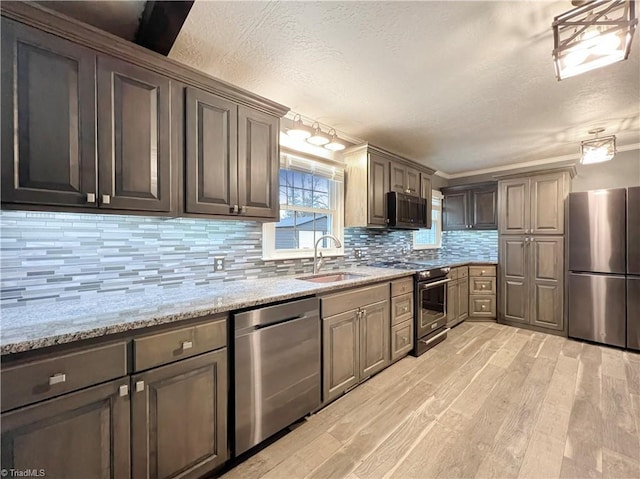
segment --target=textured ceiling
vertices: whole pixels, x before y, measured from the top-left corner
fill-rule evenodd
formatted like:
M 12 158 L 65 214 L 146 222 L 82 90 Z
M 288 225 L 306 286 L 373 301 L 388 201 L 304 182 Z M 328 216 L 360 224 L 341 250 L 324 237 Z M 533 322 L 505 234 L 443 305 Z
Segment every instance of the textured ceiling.
M 80 0 L 76 1 L 38 1 L 39 4 L 94 26 L 125 39 L 132 41 L 135 37 L 146 2 L 143 0 L 139 1 L 105 0 L 95 1 Z
M 629 60 L 557 83 L 550 54 L 553 47 L 551 24 L 554 16 L 572 8 L 570 1 L 475 2 L 210 2 L 196 1 L 169 56 L 215 76 L 282 103 L 305 116 L 314 118 L 339 130 L 410 157 L 449 174 L 574 154 L 590 128 L 603 126 L 618 136 L 618 145 L 640 144 L 640 46 L 636 32 Z

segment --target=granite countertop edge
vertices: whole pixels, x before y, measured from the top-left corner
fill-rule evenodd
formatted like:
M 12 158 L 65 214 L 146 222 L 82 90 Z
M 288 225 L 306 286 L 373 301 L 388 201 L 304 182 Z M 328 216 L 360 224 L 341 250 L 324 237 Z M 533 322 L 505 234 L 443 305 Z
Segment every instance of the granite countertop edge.
M 410 276 L 416 272 L 412 269 L 401 269 L 362 267 L 344 268 L 348 272 L 366 275 L 359 278 L 324 284 L 300 281 L 298 278 L 310 275 L 304 274 L 273 278 L 274 285 L 282 285 L 284 291 L 260 293 L 261 287 L 256 285 L 257 280 L 244 280 L 224 284 L 230 292 L 225 299 L 225 291 L 214 294 L 215 289 L 204 286 L 200 287 L 204 297 L 194 299 L 202 304 L 194 305 L 174 306 L 179 311 L 138 313 L 134 310 L 123 310 L 115 313 L 102 325 L 73 327 L 74 321 L 73 317 L 66 322 L 60 320 L 62 332 L 38 337 L 31 337 L 26 333 L 18 340 L 19 331 L 9 339 L 5 333 L 7 329 L 20 331 L 20 328 L 11 328 L 3 324 L 0 345 L 0 355 L 4 356 L 95 338 L 133 331 L 150 327 L 193 319 L 200 317 L 248 308 L 308 296 L 318 295 L 340 290 Z M 478 264 L 497 264 L 490 260 L 451 261 L 435 260 L 428 262 L 430 267 L 460 266 Z M 237 299 L 238 289 L 249 288 L 245 299 Z M 27 311 L 29 307 L 15 309 L 12 313 Z M 140 315 L 126 321 L 126 315 Z M 35 309 L 44 309 L 48 305 L 38 305 Z M 289 286 L 290 290 L 286 291 L 284 286 Z M 43 323 L 34 322 L 31 326 Z M 99 315 L 95 322 L 100 322 Z M 184 302 L 194 301 L 193 298 Z M 249 291 L 253 286 L 254 292 Z M 161 308 L 167 305 L 161 304 Z

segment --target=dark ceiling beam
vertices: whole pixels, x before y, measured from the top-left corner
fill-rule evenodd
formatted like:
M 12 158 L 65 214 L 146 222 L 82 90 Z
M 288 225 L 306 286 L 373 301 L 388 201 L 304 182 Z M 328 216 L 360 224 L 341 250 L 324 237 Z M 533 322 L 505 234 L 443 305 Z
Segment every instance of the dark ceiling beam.
M 166 56 L 170 51 L 185 21 L 194 1 L 147 1 L 145 7 L 135 39 L 135 43 Z

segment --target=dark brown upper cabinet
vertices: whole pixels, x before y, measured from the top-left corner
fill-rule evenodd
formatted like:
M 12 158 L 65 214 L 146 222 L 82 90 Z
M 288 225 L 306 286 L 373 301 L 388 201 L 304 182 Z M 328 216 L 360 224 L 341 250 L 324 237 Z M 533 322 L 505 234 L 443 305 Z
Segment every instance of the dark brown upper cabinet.
M 420 172 L 416 169 L 409 166 L 403 163 L 392 161 L 390 163 L 390 190 L 414 196 L 421 196 L 420 183 Z
M 228 218 L 241 217 L 256 220 L 277 220 L 279 213 L 279 119 L 289 110 L 284 106 L 149 51 L 144 48 L 43 8 L 35 2 L 2 2 L 1 142 L 1 202 L 13 209 L 17 203 L 47 210 L 98 211 L 129 214 L 184 215 L 194 214 Z
M 97 63 L 98 111 L 99 205 L 103 207 L 116 209 L 169 212 L 171 207 L 170 79 L 166 77 L 113 58 L 100 56 Z
M 95 76 L 96 54 L 87 48 L 6 19 L 2 17 L 2 74 L 1 87 L 2 109 L 1 119 L 2 123 L 1 145 L 2 157 L 2 202 L 68 206 L 72 205 L 96 206 L 97 184 L 95 143 L 96 139 L 95 112 L 96 95 Z
M 279 118 L 239 105 L 206 92 L 191 88 L 186 88 L 186 212 L 219 215 L 238 215 L 243 217 L 277 219 L 279 211 L 278 192 L 279 170 L 278 143 Z
M 443 188 L 442 192 L 444 196 L 443 203 L 443 230 L 490 230 L 497 229 L 497 182 L 484 183 Z

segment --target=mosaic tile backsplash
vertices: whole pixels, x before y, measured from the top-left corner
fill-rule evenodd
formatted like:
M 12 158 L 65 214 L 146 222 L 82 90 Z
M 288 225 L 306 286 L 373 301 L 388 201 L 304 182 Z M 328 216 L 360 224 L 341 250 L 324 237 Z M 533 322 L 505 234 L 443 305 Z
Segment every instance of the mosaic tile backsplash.
M 17 211 L 1 211 L 0 216 L 0 300 L 3 307 L 21 306 L 30 301 L 61 301 L 77 299 L 82 295 L 135 293 L 150 288 L 160 287 L 164 288 L 177 287 L 185 283 L 224 282 L 242 279 L 259 279 L 281 274 L 298 274 L 312 271 L 312 259 L 262 261 L 262 224 L 257 222 L 225 221 L 202 219 Z M 345 233 L 345 257 L 328 259 L 324 269 L 336 269 L 351 265 L 407 257 L 412 241 L 411 232 L 346 228 Z M 498 236 L 496 231 L 480 232 L 443 232 L 442 248 L 438 250 L 413 251 L 410 259 L 438 259 L 440 254 L 450 258 L 479 257 L 497 259 Z M 225 272 L 213 272 L 213 256 L 225 256 Z M 360 248 L 364 254 L 363 259 L 354 259 L 353 248 Z

